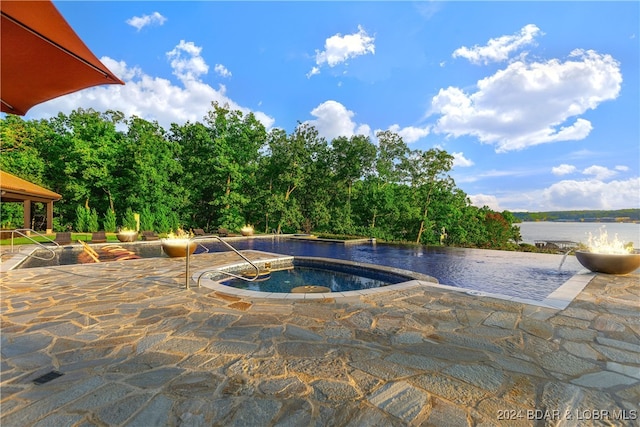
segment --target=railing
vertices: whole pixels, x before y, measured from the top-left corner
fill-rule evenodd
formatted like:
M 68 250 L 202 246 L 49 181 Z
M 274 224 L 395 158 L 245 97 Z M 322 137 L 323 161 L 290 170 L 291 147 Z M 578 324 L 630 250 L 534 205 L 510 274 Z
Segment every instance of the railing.
M 38 232 L 32 229 L 15 229 L 11 231 L 11 252 L 14 253 L 14 235 L 16 234 L 27 239 L 40 248 L 47 250 L 51 253 L 51 258 L 43 258 L 36 255 L 32 253 L 27 255 L 36 259 L 48 261 L 53 259 L 56 255 L 55 251 L 49 247 L 37 241 L 27 234 L 25 232 L 33 233 L 46 240 L 51 243 L 57 247 L 59 247 L 59 244 L 45 235 Z
M 248 278 L 218 269 L 206 271 L 200 274 L 197 281 L 198 287 L 200 287 L 201 278 L 206 274 L 214 272 L 225 274 L 230 276 L 236 278 L 250 282 L 257 280 L 259 276 L 259 268 L 246 257 L 219 236 L 212 235 L 210 236 L 197 236 L 190 239 L 187 245 L 186 255 L 185 280 L 185 288 L 190 289 L 190 246 L 192 241 L 202 239 L 209 239 L 214 238 L 218 240 L 238 255 L 245 261 L 251 265 L 256 271 L 256 275 L 252 278 Z

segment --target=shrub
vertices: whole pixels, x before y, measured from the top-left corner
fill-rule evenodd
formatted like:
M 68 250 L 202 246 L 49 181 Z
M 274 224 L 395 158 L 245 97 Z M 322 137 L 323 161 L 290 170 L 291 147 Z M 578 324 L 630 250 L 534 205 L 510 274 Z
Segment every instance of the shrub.
M 124 216 L 122 220 L 122 228 L 125 228 L 131 230 L 137 230 L 137 224 L 134 213 L 131 208 L 127 208 L 125 212 Z
M 159 210 L 154 214 L 156 231 L 160 233 L 167 233 L 180 227 L 180 222 L 176 213 L 167 209 L 165 206 L 159 208 Z
M 116 221 L 116 217 L 115 212 L 111 209 L 107 209 L 106 213 L 104 214 L 103 227 L 106 232 L 112 232 L 110 233 L 116 232 L 117 226 Z
M 154 215 L 148 207 L 144 207 L 140 215 L 140 226 L 141 230 L 148 231 L 155 231 L 155 224 L 156 220 Z
M 77 206 L 76 211 L 76 216 L 75 227 L 76 231 L 81 232 L 88 232 L 88 226 L 90 213 L 88 209 L 82 206 Z
M 99 226 L 98 215 L 95 209 L 90 209 L 92 210 L 87 209 L 88 214 L 87 219 L 87 231 L 90 232 L 96 232 L 99 230 Z

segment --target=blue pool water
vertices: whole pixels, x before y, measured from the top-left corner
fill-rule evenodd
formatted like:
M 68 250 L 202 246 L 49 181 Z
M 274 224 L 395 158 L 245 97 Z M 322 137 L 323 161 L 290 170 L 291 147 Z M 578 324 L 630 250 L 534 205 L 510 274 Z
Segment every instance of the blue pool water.
M 435 277 L 441 284 L 541 301 L 555 290 L 582 268 L 574 256 L 568 256 L 559 270 L 563 256 L 559 255 L 458 248 L 436 247 L 376 243 L 372 244 L 345 245 L 341 243 L 313 242 L 279 238 L 262 238 L 236 241 L 231 242 L 234 247 L 240 250 L 257 250 L 287 255 L 334 258 L 399 268 L 414 271 Z M 220 243 L 206 243 L 207 248 L 212 252 L 229 250 Z
M 276 237 L 229 241 L 238 250 L 257 250 L 285 255 L 333 258 L 399 268 L 417 272 L 435 277 L 442 284 L 480 291 L 489 292 L 542 301 L 582 268 L 574 256 L 568 256 L 560 269 L 560 264 L 564 257 L 560 255 L 471 249 L 376 243 L 377 244 L 350 244 L 323 242 L 315 242 Z M 79 251 L 64 247 L 53 262 L 45 262 L 31 258 L 24 262 L 20 268 L 73 264 L 78 263 L 77 256 Z M 144 244 L 122 245 L 145 258 L 165 256 L 159 244 Z M 206 245 L 211 252 L 229 251 L 226 247 L 218 242 L 197 241 Z M 196 254 L 204 250 L 198 248 Z
M 265 292 L 288 293 L 298 286 L 321 286 L 329 288 L 331 292 L 339 292 L 375 288 L 395 283 L 400 283 L 408 279 L 402 278 L 391 279 L 377 274 L 357 275 L 335 269 L 330 270 L 317 268 L 296 266 L 289 269 L 271 272 L 270 276 L 267 280 L 251 282 L 239 279 L 233 279 L 222 282 L 222 284 L 237 288 Z

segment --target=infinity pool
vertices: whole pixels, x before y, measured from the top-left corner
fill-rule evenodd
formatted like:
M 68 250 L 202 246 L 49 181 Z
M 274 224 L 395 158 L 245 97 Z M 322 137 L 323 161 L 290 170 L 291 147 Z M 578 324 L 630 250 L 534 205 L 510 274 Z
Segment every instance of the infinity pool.
M 567 256 L 560 270 L 563 255 L 441 247 L 430 247 L 415 245 L 383 244 L 385 243 L 350 244 L 323 242 L 315 242 L 273 237 L 229 241 L 237 250 L 256 250 L 285 255 L 333 258 L 392 267 L 413 271 L 435 277 L 439 283 L 468 289 L 542 301 L 582 268 L 574 256 Z M 53 262 L 47 263 L 32 259 L 25 262 L 20 268 L 38 267 L 48 265 L 61 265 L 77 263 L 77 251 L 64 248 Z M 153 243 L 122 245 L 144 257 L 164 257 L 160 244 Z M 229 250 L 219 242 L 209 242 L 199 241 L 211 252 L 221 252 Z M 196 254 L 205 251 L 201 248 L 197 249 Z
M 316 242 L 279 238 L 267 239 L 263 238 L 232 242 L 233 246 L 240 250 L 250 249 L 289 255 L 334 258 L 398 268 L 417 272 L 435 277 L 441 284 L 541 301 L 563 284 L 582 268 L 574 256 L 567 256 L 560 270 L 559 266 L 563 259 L 563 255 L 501 251 L 492 250 L 375 243 L 371 244 L 346 245 L 341 243 Z M 219 243 L 206 243 L 209 252 L 226 251 L 225 247 Z

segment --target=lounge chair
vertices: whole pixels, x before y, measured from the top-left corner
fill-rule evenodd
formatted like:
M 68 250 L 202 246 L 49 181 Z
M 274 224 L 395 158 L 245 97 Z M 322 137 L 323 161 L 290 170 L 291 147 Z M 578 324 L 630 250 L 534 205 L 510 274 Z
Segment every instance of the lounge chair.
M 98 231 L 100 232 L 96 232 L 92 233 L 92 237 L 91 239 L 92 243 L 104 243 L 108 240 L 104 231 Z
M 225 237 L 229 235 L 229 231 L 225 228 L 218 228 L 218 235 L 221 237 Z
M 142 240 L 148 241 L 152 241 L 159 240 L 159 237 L 155 232 L 151 231 L 143 231 L 142 234 Z
M 71 232 L 57 232 L 54 241 L 60 245 L 66 245 L 71 244 L 72 240 L 71 236 Z
M 107 257 L 106 261 L 118 261 L 142 258 L 133 252 L 116 245 L 107 245 L 101 248 L 101 249 Z M 102 262 L 101 255 L 85 242 L 79 240 L 79 242 L 83 247 L 83 253 L 79 255 L 79 260 L 83 263 L 93 262 L 98 263 Z
M 80 256 L 78 257 L 81 262 L 84 263 L 89 262 L 89 260 L 91 260 L 96 263 L 97 263 L 101 262 L 99 258 L 99 254 L 85 242 L 81 241 L 83 240 L 78 240 L 78 241 L 83 247 L 83 253 L 80 255 L 86 255 L 87 258 L 85 259 Z
M 195 236 L 205 236 L 206 234 L 203 229 L 199 228 L 195 228 L 194 230 L 193 228 L 193 232 Z

